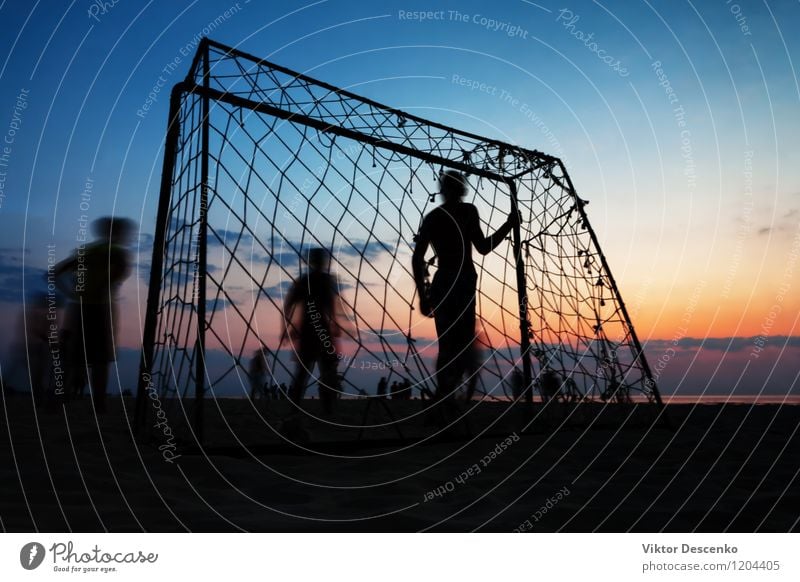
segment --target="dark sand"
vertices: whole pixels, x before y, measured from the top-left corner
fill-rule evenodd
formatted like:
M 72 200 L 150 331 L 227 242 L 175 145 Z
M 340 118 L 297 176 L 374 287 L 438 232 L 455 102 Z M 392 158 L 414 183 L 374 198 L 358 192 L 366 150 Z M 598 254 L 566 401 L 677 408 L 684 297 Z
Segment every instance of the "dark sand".
M 535 421 L 522 433 L 530 418 L 521 406 L 473 403 L 467 421 L 440 435 L 417 414 L 423 405 L 418 401 L 374 403 L 366 415 L 366 424 L 389 423 L 389 413 L 402 422 L 382 427 L 367 427 L 359 437 L 366 400 L 340 401 L 336 420 L 351 427 L 340 428 L 316 422 L 305 423 L 310 439 L 304 450 L 279 438 L 274 429 L 288 410 L 287 402 L 258 402 L 260 418 L 247 400 L 206 401 L 204 448 L 192 443 L 178 409 L 168 410 L 170 428 L 181 435 L 175 462 L 167 463 L 158 448 L 168 441 L 151 427 L 133 439 L 127 420 L 133 413 L 133 400 L 110 399 L 110 412 L 96 420 L 87 401 L 72 402 L 56 412 L 33 411 L 29 396 L 5 396 L 2 413 L 0 523 L 4 531 L 353 531 L 513 531 L 516 527 L 532 531 L 796 531 L 800 514 L 800 435 L 800 407 L 772 405 L 668 405 L 671 428 L 656 420 L 654 406 L 630 406 L 535 407 Z M 308 410 L 318 410 L 318 402 L 307 402 Z

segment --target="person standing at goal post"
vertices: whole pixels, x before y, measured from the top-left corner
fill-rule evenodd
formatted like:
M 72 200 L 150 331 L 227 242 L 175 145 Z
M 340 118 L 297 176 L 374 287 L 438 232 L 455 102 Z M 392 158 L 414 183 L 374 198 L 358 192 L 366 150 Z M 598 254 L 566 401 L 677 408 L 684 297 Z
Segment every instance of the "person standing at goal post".
M 464 374 L 474 367 L 470 360 L 474 353 L 473 346 L 475 339 L 477 274 L 472 258 L 472 246 L 482 255 L 488 254 L 502 242 L 519 222 L 519 215 L 512 210 L 504 224 L 490 236 L 483 236 L 477 207 L 462 200 L 467 193 L 468 183 L 465 175 L 453 169 L 441 173 L 439 179 L 439 192 L 443 202 L 424 217 L 417 237 L 412 259 L 413 273 L 420 303 L 420 311 L 425 316 L 434 318 L 439 350 L 436 365 L 436 400 L 447 398 L 457 389 Z M 438 268 L 429 287 L 426 283 L 426 270 L 425 255 L 431 245 L 437 257 Z

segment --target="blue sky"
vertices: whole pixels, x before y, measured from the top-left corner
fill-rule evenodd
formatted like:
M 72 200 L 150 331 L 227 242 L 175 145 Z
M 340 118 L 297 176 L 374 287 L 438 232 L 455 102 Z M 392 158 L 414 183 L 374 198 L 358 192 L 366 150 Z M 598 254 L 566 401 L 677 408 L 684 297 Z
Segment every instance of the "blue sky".
M 492 2 L 266 2 L 228 1 L 101 3 L 79 0 L 39 2 L 5 1 L 0 4 L 0 134 L 16 126 L 7 159 L 0 219 L 0 271 L 4 314 L 12 314 L 21 297 L 22 280 L 34 281 L 46 263 L 46 244 L 53 243 L 62 257 L 74 248 L 82 195 L 91 179 L 90 216 L 118 214 L 137 218 L 143 233 L 152 233 L 170 86 L 186 73 L 197 38 L 206 27 L 212 38 L 390 105 L 441 122 L 557 155 L 565 160 L 579 194 L 590 200 L 589 215 L 625 296 L 645 298 L 636 323 L 642 336 L 668 340 L 700 281 L 705 283 L 688 334 L 694 337 L 757 336 L 779 286 L 800 284 L 792 259 L 800 215 L 800 93 L 797 70 L 800 48 L 794 25 L 800 20 L 797 1 L 757 2 L 562 2 L 511 0 Z M 797 299 L 788 299 L 770 334 L 797 336 Z M 135 305 L 138 281 L 131 279 L 124 288 L 124 300 Z M 165 85 L 145 114 L 137 115 L 158 83 Z

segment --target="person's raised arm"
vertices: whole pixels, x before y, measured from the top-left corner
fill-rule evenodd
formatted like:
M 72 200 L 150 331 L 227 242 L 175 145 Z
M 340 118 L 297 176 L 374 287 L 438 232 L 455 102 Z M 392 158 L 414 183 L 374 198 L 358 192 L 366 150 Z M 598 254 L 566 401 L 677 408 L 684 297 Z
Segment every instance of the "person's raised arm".
M 426 291 L 425 286 L 425 255 L 430 244 L 430 238 L 424 221 L 416 240 L 416 245 L 412 257 L 412 269 L 415 283 L 420 303 L 420 310 L 424 316 L 429 317 L 433 314 Z
M 487 237 L 483 235 L 477 210 L 473 205 L 472 209 L 474 213 L 470 218 L 470 230 L 472 243 L 480 254 L 486 255 L 499 245 L 508 235 L 515 226 L 519 224 L 519 215 L 512 210 L 509 214 L 507 220 L 498 230 Z

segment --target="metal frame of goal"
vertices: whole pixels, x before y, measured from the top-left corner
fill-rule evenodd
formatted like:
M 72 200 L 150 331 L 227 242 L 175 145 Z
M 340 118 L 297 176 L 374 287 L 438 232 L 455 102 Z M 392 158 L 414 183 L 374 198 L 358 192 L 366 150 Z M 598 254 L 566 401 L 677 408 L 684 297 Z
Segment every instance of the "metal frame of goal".
M 204 400 L 221 395 L 223 384 L 247 386 L 250 354 L 259 349 L 271 379 L 292 378 L 291 350 L 279 335 L 284 291 L 303 270 L 306 250 L 316 245 L 331 249 L 347 325 L 342 338 L 343 390 L 365 395 L 363 382 L 374 379 L 364 369 L 406 381 L 421 390 L 433 383 L 430 361 L 437 348 L 431 322 L 414 313 L 415 297 L 409 257 L 422 216 L 433 206 L 438 172 L 454 168 L 469 177 L 468 200 L 477 206 L 485 230 L 496 228 L 511 210 L 521 212 L 521 223 L 495 253 L 475 259 L 479 276 L 477 341 L 482 358 L 478 371 L 481 398 L 509 399 L 509 377 L 522 374 L 523 390 L 515 399 L 531 403 L 537 388 L 542 397 L 576 401 L 631 402 L 638 398 L 662 406 L 661 398 L 624 303 L 579 196 L 560 158 L 454 129 L 378 103 L 208 39 L 202 39 L 186 79 L 172 88 L 151 266 L 136 405 L 137 427 L 144 422 L 150 400 L 166 400 L 181 410 L 201 440 Z M 437 267 L 434 256 L 427 262 L 431 273 Z

